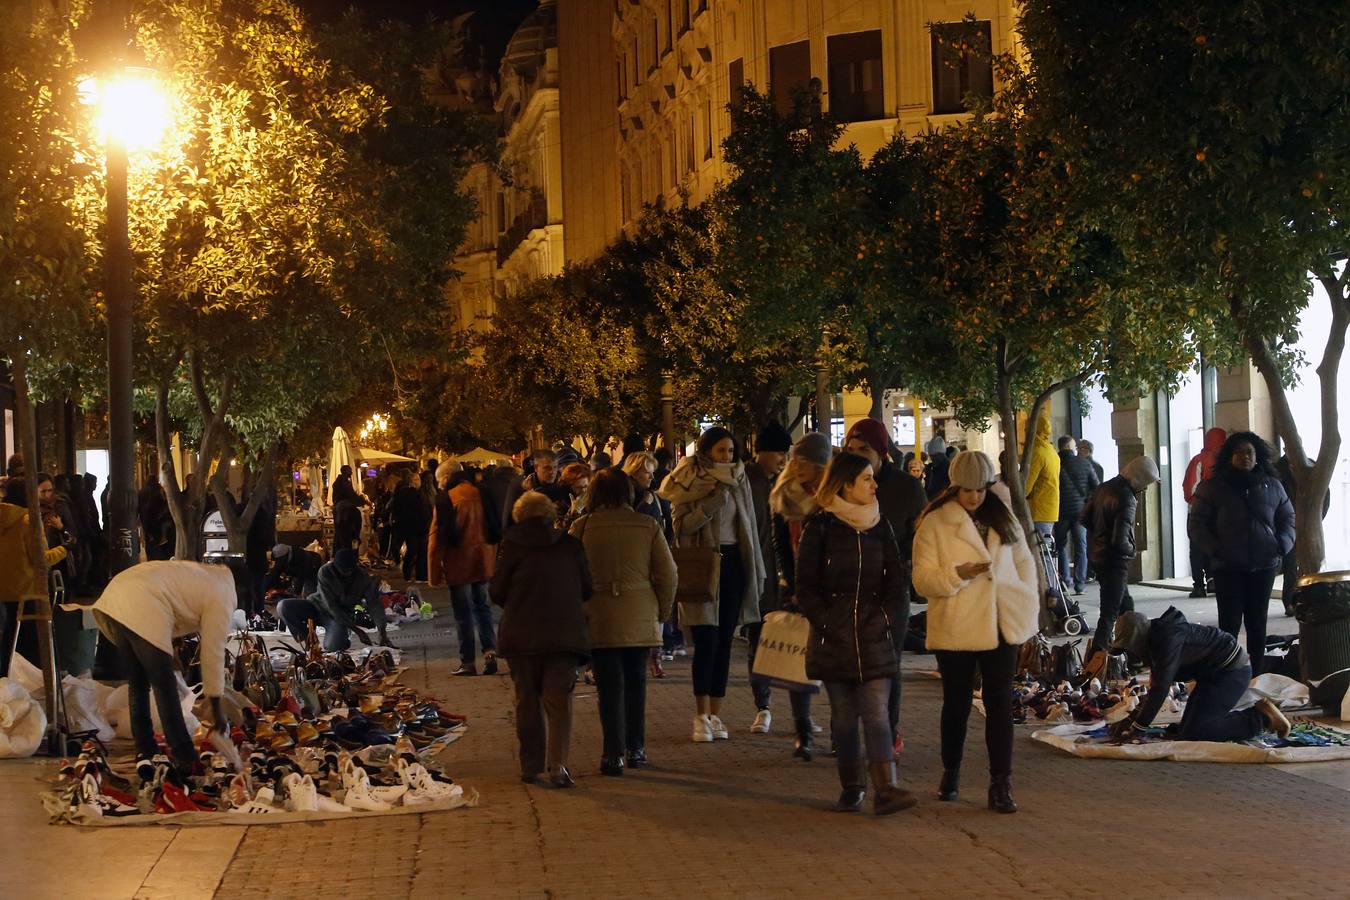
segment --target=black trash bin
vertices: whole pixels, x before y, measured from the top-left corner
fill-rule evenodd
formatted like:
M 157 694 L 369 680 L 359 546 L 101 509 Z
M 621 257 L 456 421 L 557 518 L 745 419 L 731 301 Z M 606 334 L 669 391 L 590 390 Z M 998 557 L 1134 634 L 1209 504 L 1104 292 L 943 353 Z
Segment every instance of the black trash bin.
M 1309 685 L 1311 702 L 1335 714 L 1340 712 L 1343 699 L 1350 688 L 1350 571 L 1336 571 L 1301 578 L 1294 599 L 1295 616 L 1299 624 L 1300 657 L 1303 681 Z

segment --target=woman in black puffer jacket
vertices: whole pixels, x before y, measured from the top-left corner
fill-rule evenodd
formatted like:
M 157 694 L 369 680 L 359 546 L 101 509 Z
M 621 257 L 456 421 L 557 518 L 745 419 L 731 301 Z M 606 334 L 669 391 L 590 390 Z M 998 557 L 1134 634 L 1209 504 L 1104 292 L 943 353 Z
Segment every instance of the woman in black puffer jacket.
M 1295 540 L 1295 512 L 1271 462 L 1272 451 L 1262 439 L 1249 431 L 1230 434 L 1220 451 L 1214 474 L 1197 487 L 1188 517 L 1188 535 L 1193 548 L 1205 562 L 1205 571 L 1214 573 L 1220 628 L 1236 637 L 1240 626 L 1245 625 L 1253 675 L 1260 674 L 1265 647 L 1268 610 L 1274 579 Z
M 797 551 L 796 602 L 813 627 L 806 663 L 808 677 L 823 680 L 831 702 L 833 739 L 842 789 L 838 807 L 842 811 L 861 810 L 865 792 L 864 745 L 875 792 L 874 811 L 881 816 L 915 805 L 915 796 L 897 786 L 888 701 L 898 662 L 892 636 L 892 623 L 902 609 L 908 576 L 891 527 L 880 515 L 872 466 L 864 456 L 845 452 L 831 461 L 815 499 L 822 509 L 807 520 Z M 864 743 L 859 741 L 859 721 L 863 725 Z

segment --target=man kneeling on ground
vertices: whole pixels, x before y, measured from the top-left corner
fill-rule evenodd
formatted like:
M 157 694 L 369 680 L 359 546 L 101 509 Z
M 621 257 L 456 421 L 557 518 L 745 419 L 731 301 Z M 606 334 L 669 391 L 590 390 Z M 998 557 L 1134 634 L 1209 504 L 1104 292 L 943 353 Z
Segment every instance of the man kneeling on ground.
M 379 646 L 393 647 L 387 636 L 385 613 L 377 583 L 360 565 L 354 550 L 348 548 L 337 551 L 333 560 L 321 566 L 317 577 L 318 591 L 306 597 L 287 598 L 278 604 L 278 616 L 297 640 L 306 640 L 309 620 L 325 629 L 324 650 L 330 652 L 345 650 L 350 647 L 350 633 L 354 633 L 363 644 L 369 645 L 371 641 L 363 629 L 355 622 L 356 607 L 362 603 L 376 626 Z
M 1150 691 L 1135 712 L 1111 726 L 1112 737 L 1127 739 L 1150 726 L 1168 696 L 1171 686 L 1178 681 L 1195 681 L 1177 732 L 1178 739 L 1201 741 L 1245 741 L 1262 733 L 1267 727 L 1281 737 L 1289 735 L 1290 723 L 1273 702 L 1264 698 L 1248 709 L 1233 710 L 1247 688 L 1252 676 L 1248 655 L 1232 636 L 1216 627 L 1189 623 L 1180 611 L 1170 607 L 1161 617 L 1150 621 L 1142 612 L 1127 612 L 1117 617 L 1112 651 L 1126 653 L 1150 667 Z

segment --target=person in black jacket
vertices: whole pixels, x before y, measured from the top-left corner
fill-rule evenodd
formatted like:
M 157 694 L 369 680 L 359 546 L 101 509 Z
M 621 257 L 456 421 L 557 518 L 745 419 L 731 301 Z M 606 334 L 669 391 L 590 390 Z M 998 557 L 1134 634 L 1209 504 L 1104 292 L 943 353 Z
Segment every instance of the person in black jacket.
M 1058 440 L 1058 447 L 1061 463 L 1060 486 L 1060 515 L 1055 527 L 1054 538 L 1059 557 L 1060 577 L 1065 584 L 1072 584 L 1076 595 L 1083 594 L 1087 578 L 1087 533 L 1080 521 L 1082 510 L 1101 482 L 1089 459 L 1076 454 L 1076 442 L 1072 436 L 1065 435 Z
M 582 542 L 554 527 L 556 508 L 548 496 L 532 491 L 520 495 L 511 512 L 515 523 L 505 533 L 490 586 L 491 601 L 504 608 L 498 635 L 498 653 L 509 660 L 510 673 L 515 689 L 515 714 L 522 782 L 533 783 L 546 771 L 553 786 L 566 789 L 575 785 L 566 767 L 572 720 L 572 696 L 578 665 L 590 657 L 590 640 L 584 605 L 593 594 L 592 580 Z
M 1263 699 L 1250 709 L 1232 709 L 1245 692 L 1253 674 L 1247 655 L 1232 635 L 1215 627 L 1188 623 L 1181 612 L 1171 607 L 1160 618 L 1151 621 L 1141 612 L 1125 612 L 1116 622 L 1112 651 L 1122 651 L 1151 667 L 1149 693 L 1133 713 L 1111 727 L 1113 736 L 1126 739 L 1151 724 L 1167 698 L 1174 682 L 1196 681 L 1176 733 L 1181 740 L 1214 741 L 1243 741 L 1260 735 L 1267 726 L 1283 738 L 1289 734 L 1291 724 L 1272 701 Z
M 395 535 L 395 544 L 403 546 L 402 573 L 405 580 L 411 583 L 415 581 L 427 582 L 427 547 L 432 509 L 427 504 L 420 482 L 420 476 L 415 472 L 405 472 L 400 484 L 395 490 L 390 509 L 392 525 Z
M 905 590 L 900 610 L 891 630 L 897 657 L 897 669 L 888 702 L 888 710 L 893 740 L 898 754 L 901 746 L 900 714 L 901 680 L 898 666 L 908 633 L 910 609 L 910 574 L 913 539 L 917 521 L 928 501 L 923 482 L 892 463 L 890 453 L 891 441 L 885 425 L 877 419 L 866 418 L 856 421 L 846 435 L 844 449 L 865 456 L 872 464 L 877 485 L 877 499 L 882 516 L 889 523 L 896 538 L 901 560 L 906 569 L 904 580 Z
M 284 597 L 306 597 L 318 591 L 318 573 L 323 564 L 322 558 L 318 553 L 279 543 L 271 548 L 271 564 L 263 580 L 262 589 L 264 598 L 273 590 L 282 591 Z
M 1087 532 L 1088 556 L 1096 571 L 1100 582 L 1100 605 L 1098 622 L 1090 647 L 1087 669 L 1094 672 L 1103 665 L 1113 625 L 1119 612 L 1133 610 L 1133 604 L 1126 591 L 1129 561 L 1136 555 L 1134 528 L 1139 495 L 1160 479 L 1156 463 L 1149 456 L 1140 456 L 1126 465 L 1120 475 L 1105 482 L 1096 490 L 1083 510 L 1080 519 Z
M 842 791 L 837 808 L 842 811 L 860 810 L 865 796 L 864 758 L 875 790 L 874 812 L 882 816 L 914 806 L 917 797 L 896 785 L 895 755 L 888 711 L 891 684 L 897 673 L 898 657 L 891 627 L 902 612 L 907 574 L 890 524 L 880 515 L 873 469 L 866 457 L 844 451 L 830 463 L 816 497 L 821 509 L 807 520 L 797 551 L 796 602 L 812 627 L 806 662 L 807 677 L 824 681 L 831 702 L 832 733 Z M 865 741 L 858 740 L 861 720 Z
M 1295 540 L 1295 512 L 1271 462 L 1271 450 L 1261 438 L 1250 432 L 1234 432 L 1225 440 L 1213 475 L 1197 487 L 1188 517 L 1188 533 L 1192 546 L 1205 561 L 1205 571 L 1214 573 L 1220 628 L 1236 637 L 1240 626 L 1245 626 L 1248 652 L 1254 673 L 1259 675 L 1264 655 L 1269 602 L 1275 577 Z

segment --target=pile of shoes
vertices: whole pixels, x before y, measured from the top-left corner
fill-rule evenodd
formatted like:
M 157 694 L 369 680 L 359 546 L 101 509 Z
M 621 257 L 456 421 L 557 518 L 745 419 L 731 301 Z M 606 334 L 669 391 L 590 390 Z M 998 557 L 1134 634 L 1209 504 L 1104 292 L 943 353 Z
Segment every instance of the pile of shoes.
M 323 653 L 311 628 L 307 651 L 294 650 L 295 658 L 280 677 L 273 670 L 261 641 L 247 639 L 233 666 L 232 709 L 239 713 L 227 736 L 212 734 L 205 726 L 196 734 L 200 763 L 190 772 L 181 771 L 171 760 L 166 746 L 152 757 L 138 757 L 116 769 L 99 743 L 87 742 L 77 758 L 62 765 L 55 788 L 43 800 L 55 820 L 65 821 L 155 813 L 218 812 L 264 815 L 286 811 L 330 812 L 375 811 L 447 801 L 456 806 L 468 803 L 463 791 L 432 760 L 434 753 L 464 732 L 466 718 L 400 684 L 393 656 L 387 651 L 372 652 L 360 665 L 347 653 Z
M 1114 722 L 1125 716 L 1139 704 L 1141 688 L 1134 678 L 1122 687 L 1104 688 L 1100 681 L 1094 678 L 1080 687 L 1065 681 L 1055 685 L 1045 685 L 1034 679 L 1024 679 L 1014 684 L 1014 721 L 1020 724 L 1030 722 L 1059 724 L 1101 721 Z M 1180 704 L 1174 699 L 1170 699 L 1166 711 L 1180 711 Z

